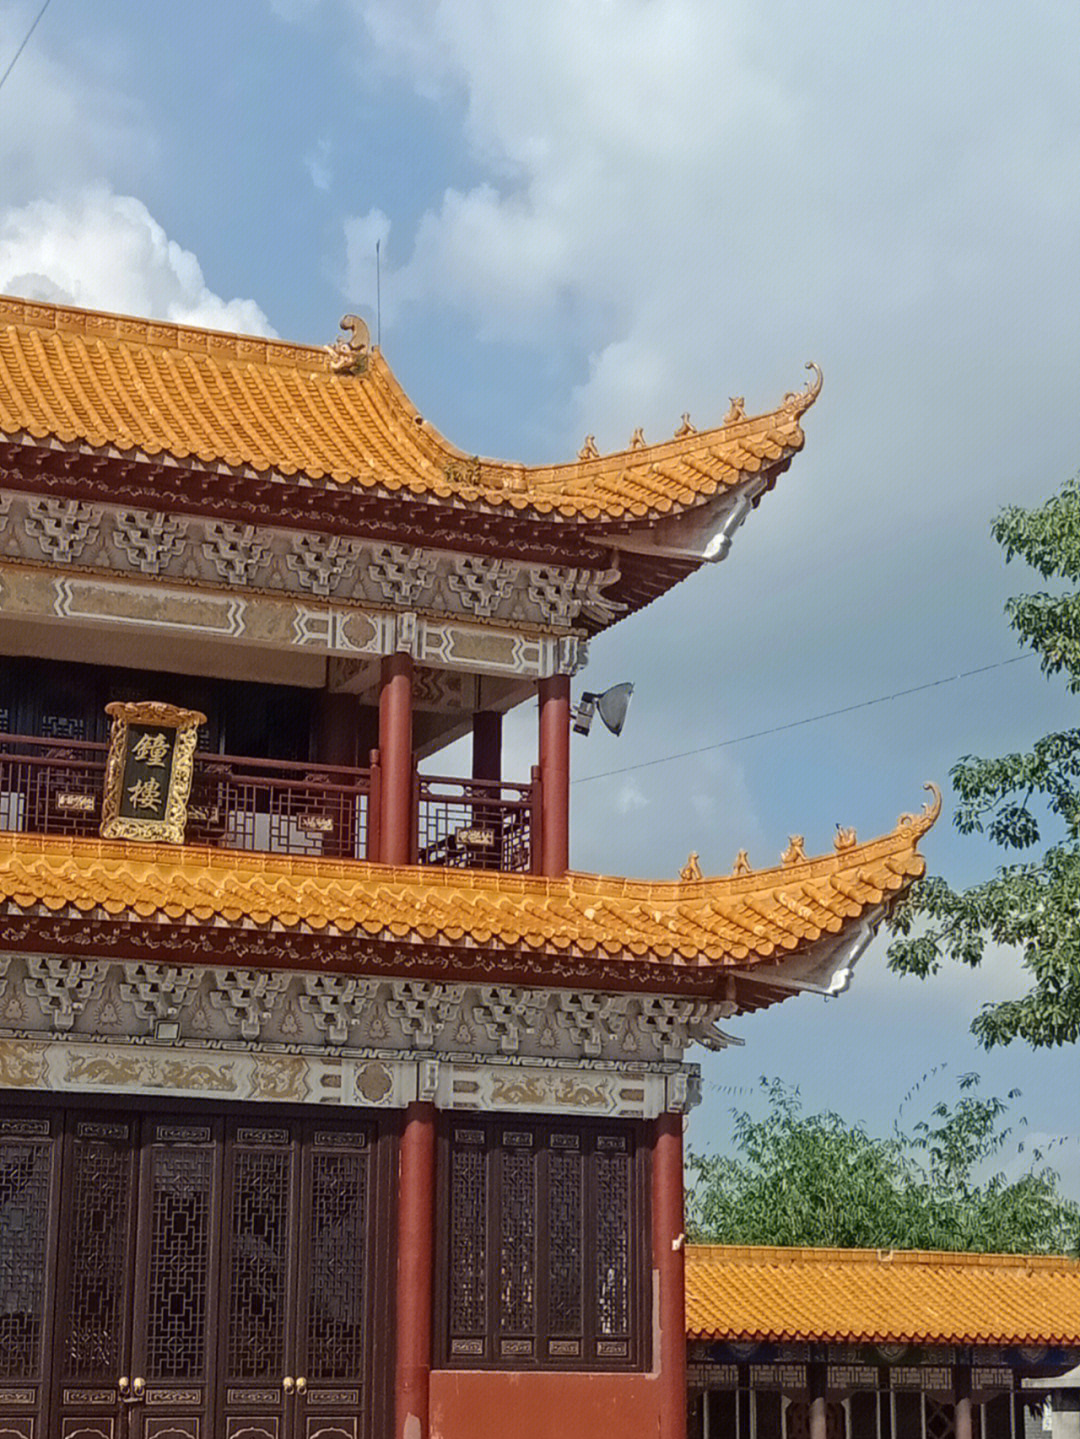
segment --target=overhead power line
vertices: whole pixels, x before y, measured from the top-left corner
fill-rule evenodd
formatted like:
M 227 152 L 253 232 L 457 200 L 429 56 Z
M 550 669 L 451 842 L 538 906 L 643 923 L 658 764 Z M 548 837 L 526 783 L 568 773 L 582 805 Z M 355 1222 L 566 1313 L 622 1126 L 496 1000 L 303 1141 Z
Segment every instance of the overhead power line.
M 0 79 L 0 88 L 2 88 L 30 39 L 49 4 L 51 0 L 45 0 L 23 39 Z
M 887 694 L 716 742 L 693 749 L 667 755 L 606 771 L 574 778 L 573 783 L 583 783 L 625 774 L 673 762 L 851 713 L 869 707 L 888 703 L 901 698 L 983 674 L 1033 658 L 1030 652 L 1015 657 L 939 678 Z

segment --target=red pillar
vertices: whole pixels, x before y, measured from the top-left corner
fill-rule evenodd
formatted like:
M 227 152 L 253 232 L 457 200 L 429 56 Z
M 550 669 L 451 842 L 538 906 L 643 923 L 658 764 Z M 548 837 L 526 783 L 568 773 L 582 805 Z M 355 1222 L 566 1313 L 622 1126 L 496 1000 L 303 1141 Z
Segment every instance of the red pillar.
M 569 808 L 570 678 L 566 675 L 556 675 L 540 681 L 539 759 L 541 774 L 541 804 L 542 810 L 540 872 L 546 876 L 561 877 L 569 867 Z
M 383 863 L 405 865 L 412 862 L 413 799 L 412 706 L 413 660 L 408 653 L 396 653 L 383 659 L 379 712 L 379 748 L 381 759 L 381 790 L 380 859 Z
M 429 1400 L 431 1357 L 435 1159 L 435 1107 L 427 1102 L 413 1102 L 407 1108 L 400 1150 L 398 1262 L 396 1299 L 397 1309 L 397 1341 L 395 1387 L 395 1439 L 427 1439 L 429 1427 Z
M 652 1176 L 653 1266 L 659 1285 L 658 1321 L 659 1327 L 657 1361 L 659 1372 L 661 1414 L 658 1439 L 686 1439 L 685 1246 L 683 1192 L 683 1115 L 667 1111 L 656 1119 Z
M 479 780 L 500 781 L 501 777 L 502 714 L 495 711 L 477 711 L 473 717 L 472 778 Z

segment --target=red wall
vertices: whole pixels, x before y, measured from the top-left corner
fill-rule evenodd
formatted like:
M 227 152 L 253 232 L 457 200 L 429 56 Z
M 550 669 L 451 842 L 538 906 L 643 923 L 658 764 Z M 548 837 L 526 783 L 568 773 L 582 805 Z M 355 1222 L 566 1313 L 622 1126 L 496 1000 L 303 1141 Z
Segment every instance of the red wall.
M 662 1389 L 656 1377 L 650 1374 L 518 1373 L 479 1371 L 432 1371 L 430 1378 L 430 1439 L 566 1439 L 589 1434 L 601 1439 L 657 1439 Z

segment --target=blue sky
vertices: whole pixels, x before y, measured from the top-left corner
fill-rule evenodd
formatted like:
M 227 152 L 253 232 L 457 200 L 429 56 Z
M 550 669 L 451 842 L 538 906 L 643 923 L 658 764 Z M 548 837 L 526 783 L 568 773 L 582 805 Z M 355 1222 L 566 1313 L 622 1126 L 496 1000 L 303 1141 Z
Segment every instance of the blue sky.
M 326 343 L 346 307 L 374 317 L 374 246 L 382 241 L 382 349 L 420 410 L 465 450 L 533 461 L 568 458 L 590 431 L 603 449 L 670 434 L 687 408 L 700 428 L 720 420 L 733 393 L 758 412 L 801 383 L 807 358 L 823 365 L 826 388 L 806 421 L 807 449 L 738 535 L 731 556 L 594 645 L 590 688 L 631 677 L 638 687 L 625 736 L 594 735 L 575 752 L 573 863 L 584 869 L 671 877 L 695 848 L 707 873 L 725 873 L 743 846 L 757 866 L 775 862 L 793 831 L 824 852 L 837 822 L 879 834 L 961 755 L 1018 749 L 1049 728 L 1075 725 L 1075 704 L 1029 660 L 764 738 L 731 744 L 741 736 L 1014 657 L 1018 652 L 1001 614 L 1005 596 L 1034 582 L 1004 565 L 987 528 L 1000 504 L 1048 496 L 1080 463 L 1077 233 L 1080 219 L 1080 13 L 1073 4 L 850 5 L 700 0 L 453 0 L 186 0 L 186 4 L 53 1 L 0 96 L 0 290 Z M 1012 956 L 923 985 L 887 975 L 878 941 L 842 1000 L 801 999 L 732 1026 L 747 1046 L 704 1061 L 709 1097 L 691 1125 L 694 1143 L 724 1143 L 731 1093 L 770 1073 L 800 1084 L 807 1101 L 886 1126 L 908 1087 L 931 1067 L 982 1071 L 987 1087 L 1020 1087 L 1031 1134 L 1064 1137 L 1053 1156 L 1080 1193 L 1079 1054 L 977 1051 L 966 1028 L 979 1003 L 1017 991 Z M 946 817 L 923 845 L 932 866 L 960 884 L 993 864 L 990 848 L 954 835 Z M 0 67 L 25 33 L 39 2 L 0 0 Z M 510 773 L 531 761 L 533 716 L 512 725 Z M 660 765 L 652 760 L 713 744 L 707 755 Z

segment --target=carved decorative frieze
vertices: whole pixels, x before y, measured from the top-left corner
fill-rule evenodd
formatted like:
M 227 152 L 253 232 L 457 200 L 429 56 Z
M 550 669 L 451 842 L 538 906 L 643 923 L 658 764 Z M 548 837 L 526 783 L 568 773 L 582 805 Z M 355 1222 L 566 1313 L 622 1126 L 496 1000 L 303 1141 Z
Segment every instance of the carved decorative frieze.
M 288 975 L 280 972 L 243 969 L 215 971 L 214 983 L 209 993 L 210 1004 L 224 1014 L 232 1027 L 237 1028 L 244 1039 L 254 1040 L 258 1039 L 289 979 Z
M 113 542 L 125 555 L 130 566 L 143 574 L 156 576 L 165 572 L 172 560 L 184 552 L 188 523 L 185 519 L 160 513 L 140 510 L 120 510 L 115 517 L 115 524 L 112 534 Z
M 481 618 L 488 618 L 494 615 L 499 606 L 510 597 L 520 570 L 516 563 L 476 556 L 466 555 L 457 557 L 448 579 L 449 588 L 461 601 L 466 610 Z
M 693 1104 L 699 1086 L 697 1066 L 637 1067 L 633 1072 L 599 1061 L 543 1061 L 505 1057 L 474 1060 L 402 1053 L 382 1058 L 304 1053 L 275 1053 L 255 1046 L 223 1053 L 174 1045 L 111 1039 L 93 1043 L 53 1036 L 28 1040 L 6 1038 L 0 1030 L 0 1082 L 25 1092 L 142 1095 L 316 1105 L 322 1113 L 331 1106 L 401 1108 L 416 1098 L 450 1110 L 651 1119 L 664 1110 Z
M 249 585 L 255 583 L 260 573 L 270 564 L 272 553 L 270 532 L 253 526 L 244 526 L 223 522 L 209 522 L 205 527 L 202 551 L 219 579 L 233 585 Z
M 482 1060 L 535 1058 L 545 1063 L 660 1064 L 678 1062 L 689 1045 L 728 1042 L 713 1027 L 733 1006 L 668 996 L 633 996 L 619 993 L 413 979 L 127 960 L 80 960 L 8 953 L 0 951 L 0 1035 L 27 1037 L 47 1035 L 90 1041 L 110 1036 L 140 1045 L 154 1039 L 202 1047 L 267 1045 L 276 1051 L 399 1056 L 403 1053 Z
M 3 491 L 4 532 L 0 539 L 5 609 L 29 618 L 70 619 L 101 625 L 184 632 L 279 648 L 312 647 L 332 653 L 385 653 L 407 648 L 424 665 L 476 673 L 539 675 L 575 672 L 585 661 L 584 639 L 576 627 L 610 622 L 625 606 L 606 597 L 605 590 L 619 579 L 619 571 L 512 562 L 492 557 L 215 519 Z M 412 615 L 404 629 L 394 621 Z
M 451 1016 L 460 1009 L 465 990 L 463 985 L 439 985 L 420 981 L 394 980 L 390 982 L 391 997 L 387 1003 L 387 1011 L 400 1027 L 407 1043 L 418 1048 L 427 1049 L 432 1047 Z
M 590 618 L 609 623 L 628 607 L 624 604 L 609 600 L 602 593 L 603 588 L 619 578 L 619 571 L 614 569 L 600 573 L 553 566 L 534 566 L 527 569 L 527 591 L 529 599 L 537 608 L 545 622 L 556 628 L 570 627 L 583 612 Z
M 710 1003 L 672 996 L 646 996 L 641 999 L 638 1020 L 641 1029 L 666 1056 L 679 1057 L 691 1043 L 696 1042 L 713 1049 L 722 1048 L 731 1043 L 741 1043 L 715 1029 L 715 1020 L 733 1012 L 734 1006 L 728 1002 Z
M 198 972 L 188 968 L 152 963 L 124 963 L 121 968 L 123 977 L 118 984 L 121 1001 L 130 1006 L 136 1016 L 154 1026 L 159 1022 L 177 1020 L 185 1005 Z
M 286 557 L 286 566 L 297 578 L 301 588 L 319 596 L 328 596 L 334 593 L 344 577 L 355 572 L 361 552 L 360 542 L 342 536 L 308 535 L 301 534 L 293 537 L 291 552 Z
M 473 1006 L 473 1012 L 478 1022 L 503 1053 L 518 1053 L 523 1037 L 534 1033 L 537 1029 L 540 1011 L 546 1007 L 547 996 L 540 992 L 501 986 L 481 986 L 478 991 L 478 997 Z
M 24 986 L 27 997 L 36 1001 L 52 1026 L 59 1031 L 71 1031 L 78 1016 L 89 1003 L 100 995 L 104 983 L 107 965 L 100 961 L 29 955 L 25 959 L 26 969 Z
M 437 568 L 435 556 L 420 549 L 406 549 L 401 546 L 387 544 L 375 546 L 366 570 L 371 583 L 386 602 L 397 607 L 414 607 L 433 589 Z
M 570 991 L 560 993 L 558 997 L 557 1023 L 569 1033 L 571 1042 L 587 1055 L 600 1055 L 606 1039 L 626 1024 L 626 1015 L 629 1004 L 629 996 L 611 996 L 588 992 Z
M 299 996 L 299 1005 L 302 1011 L 311 1016 L 318 1031 L 333 1045 L 347 1044 L 350 1029 L 358 1025 L 379 986 L 377 981 L 337 975 L 305 975 L 303 981 L 303 991 Z
M 26 534 L 36 542 L 42 556 L 54 562 L 65 563 L 79 560 L 86 546 L 95 540 L 101 524 L 102 508 L 73 500 L 65 500 L 46 497 L 31 497 L 27 502 L 27 510 L 24 521 Z

